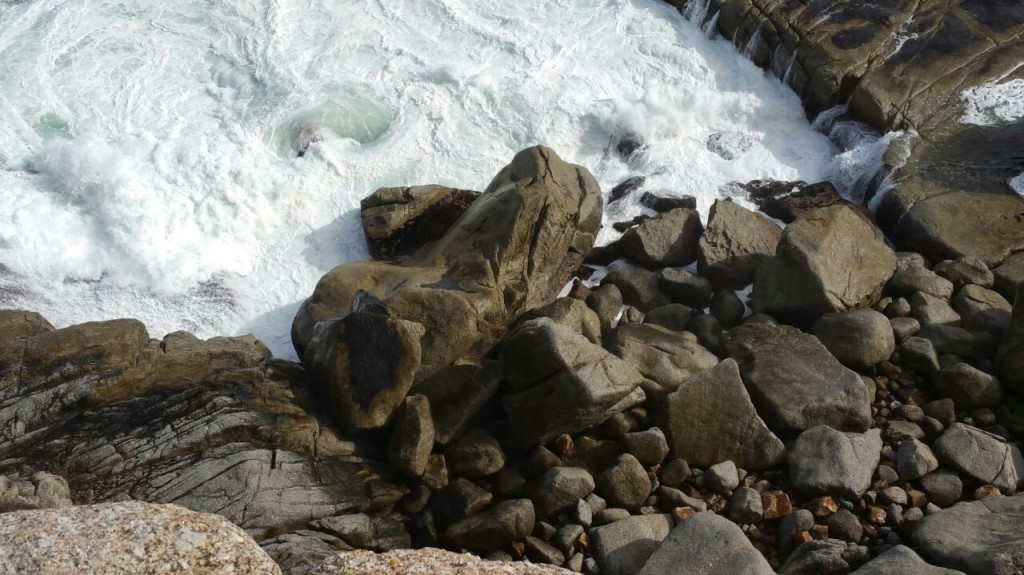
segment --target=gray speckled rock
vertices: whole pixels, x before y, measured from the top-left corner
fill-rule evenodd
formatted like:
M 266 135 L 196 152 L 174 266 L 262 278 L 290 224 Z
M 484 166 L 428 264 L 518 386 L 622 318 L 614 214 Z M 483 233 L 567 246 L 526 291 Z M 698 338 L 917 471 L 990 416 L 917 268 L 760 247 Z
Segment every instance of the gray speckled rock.
M 453 543 L 464 549 L 484 553 L 502 548 L 512 542 L 520 540 L 532 533 L 536 520 L 533 503 L 527 499 L 507 501 L 493 505 L 479 514 L 464 519 L 450 526 L 445 533 L 445 537 Z
M 979 481 L 997 486 L 1003 493 L 1013 494 L 1024 477 L 1024 458 L 1017 447 L 996 436 L 971 426 L 955 422 L 934 444 L 934 450 L 941 462 L 971 476 Z
M 805 430 L 821 423 L 845 431 L 866 431 L 871 425 L 869 390 L 857 373 L 843 366 L 818 339 L 793 327 L 763 323 L 748 323 L 733 330 L 726 340 L 727 353 L 735 360 L 758 413 L 771 430 Z
M 883 553 L 854 572 L 850 575 L 964 575 L 961 571 L 932 566 L 920 558 L 913 550 L 901 544 Z
M 837 495 L 853 499 L 859 498 L 870 486 L 873 473 L 879 462 L 883 444 L 880 430 L 874 429 L 862 434 L 841 432 L 824 425 L 820 425 L 804 432 L 799 436 L 793 450 L 789 452 L 790 474 L 795 488 L 809 495 Z
M 961 503 L 943 511 L 930 515 L 919 523 L 913 534 L 913 543 L 923 557 L 933 563 L 946 567 L 960 570 L 970 575 L 1016 575 L 1024 570 L 1024 496 L 999 497 L 968 503 Z
M 736 362 L 728 358 L 714 368 L 694 375 L 682 383 L 678 390 L 666 397 L 661 414 L 662 423 L 674 455 L 696 466 L 705 467 L 727 460 L 733 460 L 739 467 L 749 470 L 760 470 L 779 464 L 785 456 L 785 448 L 780 439 L 773 434 L 758 415 L 742 382 Z
M 631 516 L 590 530 L 590 548 L 601 570 L 601 575 L 635 575 L 668 535 L 672 529 L 672 517 L 665 514 Z
M 195 513 L 175 505 L 161 505 L 136 502 L 123 502 L 51 510 L 14 512 L 0 515 L 0 572 L 26 575 L 100 573 L 107 575 L 171 572 L 218 575 L 273 575 L 281 573 L 279 567 L 245 532 L 220 516 Z
M 844 365 L 853 369 L 867 369 L 890 357 L 895 349 L 895 339 L 893 327 L 886 316 L 872 309 L 866 308 L 839 314 L 828 314 L 822 317 L 814 324 L 813 332 L 829 351 Z
M 439 549 L 428 548 L 416 550 L 397 550 L 382 554 L 365 551 L 347 552 L 328 558 L 315 570 L 315 575 L 412 575 L 417 574 L 446 575 L 570 575 L 572 572 L 556 567 L 520 562 L 510 562 L 488 561 L 466 554 L 459 554 Z
M 760 553 L 753 546 L 739 527 L 725 518 L 709 512 L 695 514 L 675 527 L 665 540 L 643 566 L 638 575 L 774 575 L 774 571 Z

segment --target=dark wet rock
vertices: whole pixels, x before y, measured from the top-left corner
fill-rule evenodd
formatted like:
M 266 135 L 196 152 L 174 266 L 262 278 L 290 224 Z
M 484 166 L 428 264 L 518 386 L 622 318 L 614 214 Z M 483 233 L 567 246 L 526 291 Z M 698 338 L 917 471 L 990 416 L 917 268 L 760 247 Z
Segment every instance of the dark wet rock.
M 752 146 L 755 141 L 755 137 L 751 134 L 743 132 L 717 132 L 710 135 L 705 143 L 707 149 L 724 159 L 729 161 L 737 159 L 747 152 Z
M 877 429 L 861 434 L 840 432 L 823 425 L 802 432 L 789 456 L 790 472 L 795 489 L 809 495 L 836 495 L 856 500 L 870 487 L 873 473 L 879 462 L 882 443 L 880 433 Z
M 658 272 L 658 284 L 661 291 L 671 297 L 673 301 L 684 304 L 695 309 L 703 309 L 709 307 L 714 291 L 713 286 L 709 280 L 685 270 L 679 269 L 667 268 Z
M 0 562 L 8 572 L 29 575 L 68 575 L 82 573 L 147 573 L 166 572 L 169 565 L 190 567 L 188 572 L 205 575 L 235 573 L 242 575 L 272 575 L 280 573 L 280 569 L 270 558 L 245 532 L 218 515 L 196 513 L 176 505 L 161 505 L 130 501 L 50 510 L 24 511 L 0 514 L 0 538 L 5 542 L 0 548 Z
M 1004 493 L 1013 494 L 1024 477 L 1024 458 L 1018 448 L 999 437 L 976 428 L 960 423 L 954 423 L 934 444 L 935 453 L 942 463 L 962 472 L 982 483 L 994 485 Z
M 871 309 L 861 309 L 839 314 L 828 314 L 822 317 L 814 324 L 813 333 L 840 362 L 853 369 L 864 370 L 890 358 L 895 349 L 895 339 L 891 323 L 884 315 Z
M 564 162 L 548 148 L 536 147 L 522 151 L 494 179 L 485 192 L 443 237 L 396 264 L 377 262 L 353 262 L 339 266 L 321 278 L 312 296 L 302 304 L 293 324 L 292 338 L 300 357 L 310 357 L 316 384 L 326 390 L 371 386 L 370 382 L 386 382 L 388 386 L 421 381 L 454 362 L 475 363 L 502 337 L 504 328 L 524 311 L 549 303 L 575 272 L 592 245 L 602 217 L 601 194 L 595 179 L 584 169 Z M 351 342 L 342 335 L 348 330 L 317 328 L 322 322 L 348 322 L 370 325 L 351 330 Z M 431 334 L 420 342 L 419 361 L 414 363 L 411 344 L 416 332 Z M 387 418 L 380 409 L 371 423 Z M 351 362 L 331 361 L 343 357 L 359 358 Z M 351 320 L 347 318 L 367 315 L 380 317 Z M 360 353 L 349 353 L 352 344 L 360 347 Z
M 665 213 L 677 209 L 685 209 L 696 210 L 696 199 L 692 196 L 670 196 L 649 192 L 645 192 L 641 197 L 640 201 L 641 205 L 650 209 L 657 213 Z
M 923 557 L 933 563 L 947 568 L 960 570 L 969 575 L 1010 575 L 1024 570 L 1024 496 L 999 497 L 968 503 L 962 503 L 924 518 L 918 525 L 913 534 L 913 543 Z
M 361 221 L 371 255 L 376 259 L 386 260 L 410 255 L 428 243 L 439 240 L 479 196 L 479 192 L 460 190 L 434 185 L 399 188 L 381 188 L 360 202 Z
M 710 303 L 710 313 L 719 320 L 723 328 L 730 329 L 738 325 L 742 320 L 746 312 L 746 307 L 735 291 L 725 289 L 715 290 Z
M 666 514 L 631 516 L 590 530 L 590 549 L 599 566 L 602 575 L 636 575 L 669 534 L 673 526 L 671 516 Z
M 757 413 L 743 384 L 735 360 L 727 359 L 712 369 L 699 372 L 682 382 L 677 390 L 664 399 L 661 421 L 673 454 L 689 463 L 703 468 L 729 459 L 746 470 L 759 470 L 773 467 L 782 461 L 786 451 L 783 444 L 767 427 Z
M 433 449 L 435 434 L 433 420 L 431 416 L 429 399 L 421 395 L 411 395 L 406 397 L 396 416 L 395 426 L 389 444 L 389 456 L 391 463 L 403 473 L 414 478 L 423 475 L 426 469 L 428 459 Z
M 772 430 L 805 430 L 821 423 L 845 431 L 865 431 L 871 424 L 868 389 L 858 374 L 841 365 L 815 337 L 804 333 L 796 328 L 765 323 L 747 323 L 733 330 L 725 342 L 729 355 L 736 360 L 745 385 L 760 415 Z
M 748 198 L 756 203 L 761 211 L 788 224 L 813 210 L 841 205 L 852 205 L 841 197 L 833 185 L 828 182 L 809 184 L 803 181 L 789 182 L 766 180 L 758 180 L 746 184 L 742 187 L 747 191 Z
M 649 146 L 641 135 L 634 133 L 627 133 L 622 135 L 617 136 L 612 138 L 612 145 L 616 153 L 623 159 L 629 161 L 647 152 Z
M 723 327 L 720 322 L 714 315 L 708 314 L 703 314 L 692 319 L 686 330 L 697 336 L 699 343 L 704 347 L 713 353 L 721 354 L 722 346 Z
M 626 268 L 610 272 L 604 280 L 602 285 L 613 285 L 619 289 L 624 304 L 635 307 L 645 312 L 672 303 L 667 294 L 659 288 L 659 274 L 642 268 Z
M 826 519 L 825 524 L 828 528 L 830 538 L 855 543 L 860 542 L 863 535 L 864 529 L 859 518 L 850 511 L 844 508 L 840 508 L 837 512 L 833 514 Z
M 636 368 L 646 378 L 655 382 L 665 391 L 675 390 L 680 383 L 692 374 L 714 366 L 719 362 L 717 356 L 701 346 L 693 334 L 673 332 L 650 324 L 630 325 L 619 325 L 608 337 L 606 345 L 609 351 Z
M 1018 289 L 1010 325 L 1006 331 L 996 357 L 996 370 L 1003 384 L 1011 391 L 1018 394 L 1024 394 L 1024 283 Z
M 524 448 L 544 443 L 564 433 L 572 433 L 596 426 L 615 414 L 642 402 L 645 397 L 639 386 L 644 377 L 629 364 L 570 329 L 545 318 L 539 318 L 522 324 L 506 338 L 502 350 L 504 378 L 510 389 L 502 401 L 513 431 Z
M 612 188 L 609 194 L 609 204 L 614 203 L 632 194 L 644 186 L 647 178 L 643 176 L 635 176 L 627 179 Z
M 688 209 L 677 209 L 659 215 L 626 232 L 619 241 L 619 249 L 623 255 L 640 265 L 652 269 L 657 269 L 674 266 L 684 266 L 694 262 L 697 256 L 697 245 L 703 229 L 699 216 L 696 211 Z
M 821 315 L 872 306 L 881 296 L 882 290 L 896 268 L 896 259 L 881 233 L 859 213 L 848 207 L 838 206 L 811 212 L 787 227 L 777 248 L 777 254 L 758 269 L 754 284 L 753 307 L 755 311 L 766 313 L 782 320 L 808 324 Z
M 775 573 L 761 554 L 754 547 L 740 528 L 723 517 L 707 512 L 697 514 L 683 521 L 671 531 L 666 539 L 650 557 L 639 571 L 639 575 L 729 575 L 739 573 L 754 575 L 770 575 Z
M 701 274 L 706 277 L 717 287 L 741 289 L 752 283 L 758 267 L 769 258 L 775 255 L 775 250 L 783 230 L 773 222 L 730 201 L 717 200 L 710 208 L 707 228 L 699 241 L 698 266 Z
M 1024 253 L 1019 253 L 1009 257 L 1000 265 L 992 270 L 994 277 L 994 289 L 999 293 L 1012 302 L 1016 296 L 1019 286 L 1024 283 Z
M 927 563 L 911 549 L 903 545 L 899 545 L 883 553 L 857 570 L 850 575 L 964 575 L 961 571 L 952 570 L 933 566 Z
M 514 541 L 522 540 L 533 531 L 536 519 L 533 503 L 527 499 L 517 499 L 498 503 L 477 514 L 452 524 L 445 532 L 445 538 L 462 548 L 481 553 L 502 549 Z
M 602 330 L 610 329 L 614 320 L 616 320 L 623 307 L 623 299 L 622 294 L 619 288 L 613 284 L 609 283 L 605 283 L 591 293 L 586 300 L 587 305 L 597 314 L 601 323 Z
M 464 478 L 455 478 L 447 485 L 433 495 L 430 501 L 430 506 L 437 524 L 442 527 L 480 512 L 488 506 L 494 498 L 492 494 Z

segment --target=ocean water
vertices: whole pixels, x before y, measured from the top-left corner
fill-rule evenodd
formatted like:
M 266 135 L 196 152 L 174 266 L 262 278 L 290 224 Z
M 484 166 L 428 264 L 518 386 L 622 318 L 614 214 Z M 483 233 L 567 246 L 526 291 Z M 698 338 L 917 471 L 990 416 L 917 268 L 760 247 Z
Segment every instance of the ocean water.
M 694 25 L 661 0 L 303 0 L 89 0 L 0 0 L 0 306 L 37 310 L 58 326 L 125 316 L 144 320 L 154 338 L 183 328 L 203 337 L 254 332 L 279 355 L 293 357 L 287 332 L 295 311 L 323 273 L 339 263 L 367 257 L 358 218 L 359 200 L 380 186 L 434 183 L 480 189 L 522 148 L 541 143 L 593 171 L 605 191 L 630 176 L 647 176 L 646 190 L 672 195 L 694 194 L 703 213 L 715 199 L 732 193 L 728 184 L 760 178 L 831 180 L 853 196 L 873 174 L 885 142 L 866 132 L 846 144 L 811 127 L 796 97 L 778 79 L 753 66 L 732 44 Z M 609 149 L 615 140 L 630 134 L 642 137 L 649 149 L 627 161 Z M 632 217 L 643 209 L 629 199 L 607 210 L 606 223 Z M 602 243 L 616 236 L 607 228 Z

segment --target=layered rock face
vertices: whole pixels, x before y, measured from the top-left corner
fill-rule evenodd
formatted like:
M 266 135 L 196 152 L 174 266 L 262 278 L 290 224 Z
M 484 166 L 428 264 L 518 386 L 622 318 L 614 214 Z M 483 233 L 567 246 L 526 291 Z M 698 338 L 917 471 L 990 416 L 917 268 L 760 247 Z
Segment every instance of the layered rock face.
M 602 217 L 601 193 L 595 180 L 585 169 L 565 163 L 549 149 L 538 147 L 522 151 L 492 182 L 483 194 L 442 238 L 398 263 L 360 262 L 340 265 L 322 278 L 312 296 L 300 307 L 291 332 L 296 349 L 305 360 L 315 382 L 328 392 L 335 413 L 345 430 L 376 428 L 385 423 L 411 386 L 457 361 L 475 363 L 502 336 L 504 328 L 523 311 L 548 303 L 569 279 L 591 247 Z M 349 337 L 350 332 L 374 335 Z M 347 327 L 355 322 L 361 326 L 353 330 Z
M 965 91 L 991 90 L 1024 80 L 1024 9 L 1018 3 L 962 0 L 871 2 L 783 2 L 776 0 L 708 0 L 707 18 L 717 14 L 717 29 L 738 46 L 747 46 L 755 63 L 786 77 L 812 114 L 849 102 L 849 114 L 881 131 L 906 130 L 918 134 L 908 150 L 891 149 L 887 158 L 892 188 L 879 207 L 879 222 L 901 249 L 918 252 L 936 261 L 973 255 L 993 267 L 1024 248 L 1024 200 L 1010 191 L 1007 181 L 1023 170 L 1018 151 L 1024 144 L 1024 118 L 1009 119 L 971 109 Z M 968 111 L 984 117 L 965 124 L 961 119 Z M 691 4 L 690 0 L 669 0 L 681 8 Z

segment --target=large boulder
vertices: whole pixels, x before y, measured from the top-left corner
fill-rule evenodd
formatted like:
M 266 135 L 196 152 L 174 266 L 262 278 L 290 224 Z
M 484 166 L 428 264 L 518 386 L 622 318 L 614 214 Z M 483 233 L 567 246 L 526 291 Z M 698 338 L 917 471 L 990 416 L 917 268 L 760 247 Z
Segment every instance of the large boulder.
M 829 351 L 844 365 L 853 369 L 865 370 L 885 360 L 889 359 L 895 350 L 895 335 L 889 319 L 884 315 L 872 309 L 860 309 L 840 314 L 825 314 L 814 324 L 813 332 Z
M 718 358 L 713 353 L 701 346 L 696 337 L 691 333 L 679 333 L 651 324 L 624 324 L 617 327 L 607 338 L 606 346 L 611 352 L 633 366 L 646 378 L 658 384 L 663 390 L 672 391 L 691 375 L 713 367 L 718 364 Z
M 618 242 L 619 249 L 622 255 L 643 266 L 650 269 L 687 265 L 694 262 L 697 256 L 697 244 L 703 230 L 699 215 L 696 211 L 686 208 L 678 208 L 656 216 L 627 231 Z
M 867 307 L 877 302 L 886 283 L 896 269 L 896 257 L 885 242 L 884 235 L 861 214 L 848 206 L 836 206 L 810 212 L 787 227 L 777 247 L 776 254 L 759 268 L 754 283 L 753 306 L 755 310 L 789 322 L 808 324 L 820 315 Z
M 733 330 L 726 339 L 726 347 L 729 355 L 736 360 L 745 385 L 760 415 L 772 430 L 805 430 L 820 424 L 828 425 L 838 430 L 860 432 L 866 431 L 872 423 L 869 390 L 859 375 L 839 363 L 817 338 L 792 327 L 759 322 L 747 324 Z
M 461 190 L 435 185 L 379 189 L 361 201 L 360 208 L 361 222 L 371 255 L 377 259 L 388 259 L 410 255 L 427 243 L 440 239 L 479 196 L 479 192 Z
M 775 466 L 784 459 L 785 448 L 781 440 L 772 433 L 758 415 L 742 382 L 737 364 L 733 359 L 727 359 L 712 369 L 700 372 L 683 381 L 677 390 L 666 397 L 662 405 L 661 423 L 674 456 L 685 459 L 689 464 L 704 468 L 727 460 L 746 470 L 755 471 Z
M 524 447 L 545 443 L 564 433 L 574 433 L 598 425 L 617 413 L 641 403 L 646 397 L 640 386 L 644 378 L 635 368 L 566 326 L 557 324 L 548 318 L 539 318 L 523 323 L 508 336 L 502 347 L 504 381 L 508 389 L 502 402 L 513 432 Z
M 883 553 L 857 570 L 850 575 L 965 575 L 960 571 L 938 567 L 929 564 L 922 560 L 918 554 L 908 547 L 899 545 Z
M 710 512 L 702 512 L 686 519 L 676 526 L 643 566 L 638 575 L 731 575 L 741 573 L 747 575 L 773 575 L 775 572 L 738 526 L 725 518 Z
M 671 516 L 666 514 L 653 514 L 632 516 L 589 530 L 590 549 L 603 575 L 636 575 L 671 532 L 673 525 Z
M 913 543 L 924 558 L 937 565 L 961 571 L 969 575 L 1014 575 L 1024 570 L 1024 496 L 998 497 L 967 503 L 960 503 L 948 509 L 930 515 L 920 522 L 913 533 Z
M 53 510 L 25 511 L 0 514 L 0 564 L 5 572 L 26 575 L 70 575 L 84 573 L 101 573 L 113 575 L 125 575 L 176 571 L 199 575 L 216 575 L 227 573 L 242 575 L 275 575 L 281 572 L 278 566 L 244 531 L 219 515 L 195 513 L 177 505 L 160 505 L 130 501 Z
M 734 289 L 741 289 L 753 282 L 756 271 L 763 262 L 775 255 L 775 250 L 783 230 L 772 221 L 741 206 L 733 201 L 717 200 L 710 208 L 707 227 L 699 242 L 698 267 L 701 273 L 719 287 Z
M 293 323 L 292 339 L 298 353 L 311 365 L 315 383 L 331 396 L 361 395 L 356 389 L 383 385 L 390 389 L 421 381 L 454 362 L 475 363 L 498 341 L 507 325 L 526 310 L 550 303 L 582 262 L 592 245 L 602 217 L 601 192 L 595 180 L 584 168 L 563 162 L 550 148 L 534 147 L 520 152 L 444 236 L 397 263 L 355 262 L 339 266 L 322 277 L 311 297 L 301 305 Z M 430 335 L 420 341 L 419 363 L 404 361 L 400 381 L 396 381 L 394 330 L 401 330 L 402 353 L 410 353 L 413 335 L 421 330 Z M 323 322 L 338 321 L 357 313 L 380 315 L 388 320 L 360 321 L 374 328 L 361 336 L 362 330 L 317 327 Z M 358 364 L 365 368 L 356 372 L 335 360 L 336 369 L 320 369 L 323 359 L 355 356 L 343 349 L 361 341 Z M 381 404 L 373 418 L 357 423 L 356 428 L 377 427 L 388 419 L 401 398 Z M 340 422 L 359 420 L 335 402 Z

